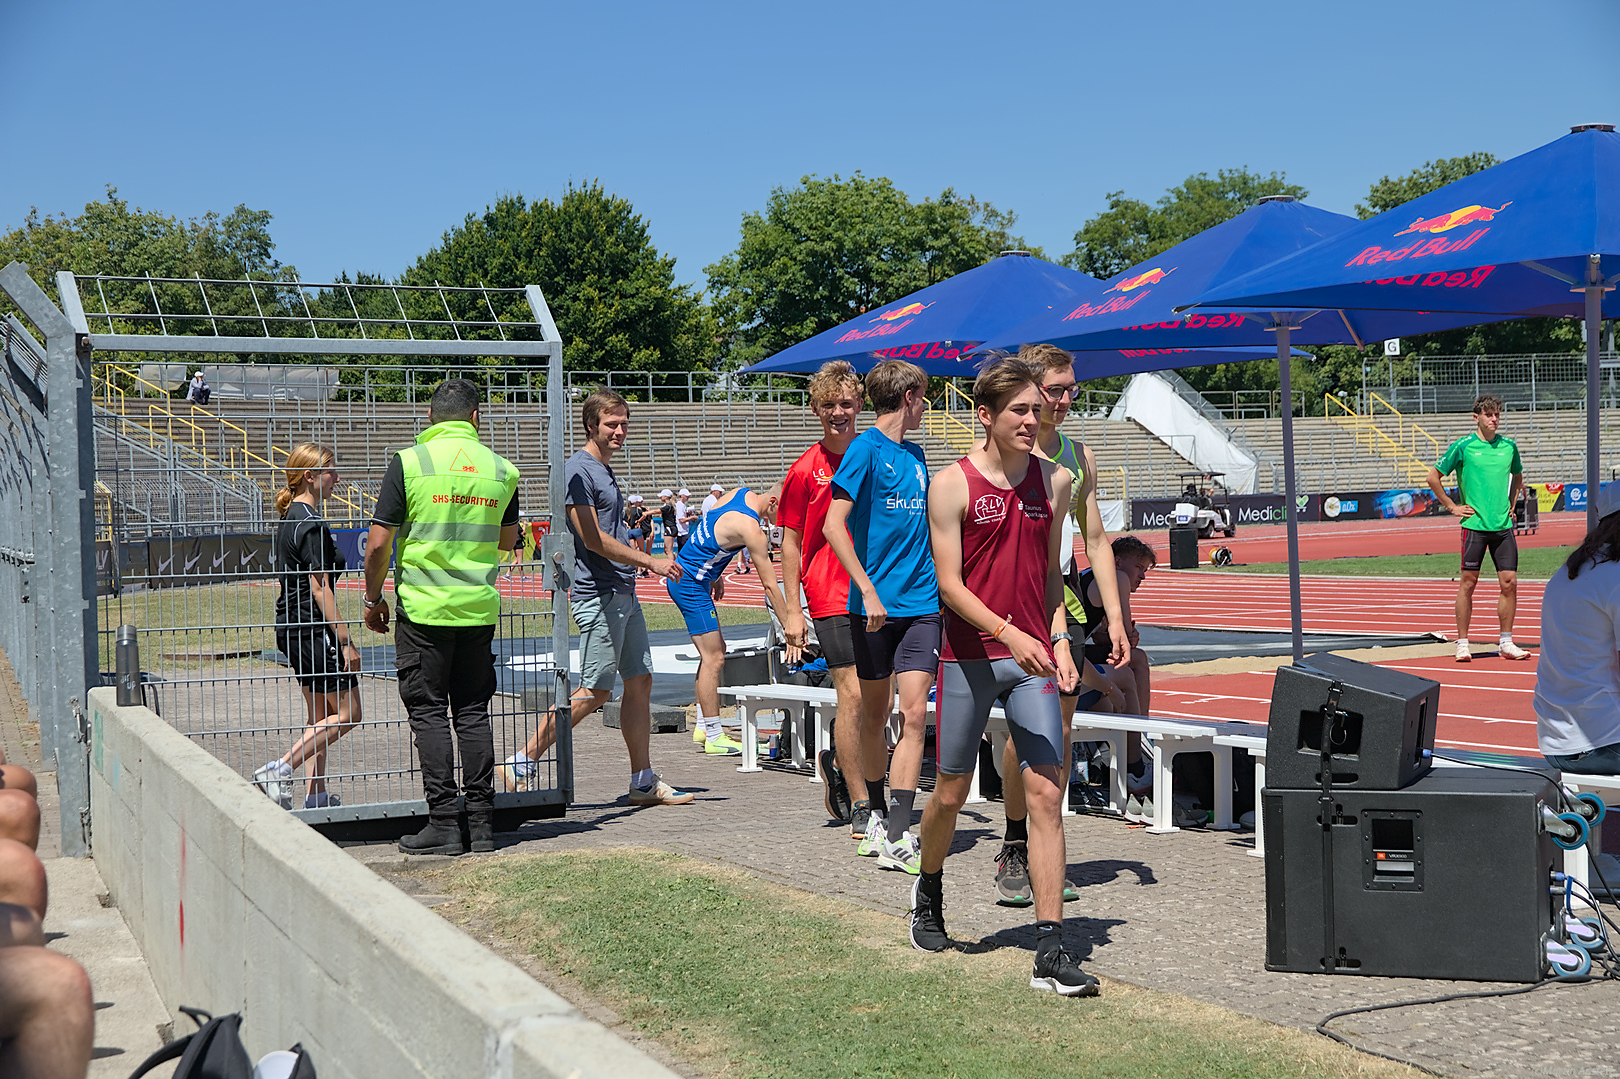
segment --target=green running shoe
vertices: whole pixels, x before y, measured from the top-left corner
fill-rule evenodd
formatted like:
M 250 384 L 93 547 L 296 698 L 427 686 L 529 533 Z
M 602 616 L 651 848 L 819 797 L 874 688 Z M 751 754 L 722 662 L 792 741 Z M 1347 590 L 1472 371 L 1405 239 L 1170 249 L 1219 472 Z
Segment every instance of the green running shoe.
M 857 849 L 858 857 L 875 857 L 880 855 L 886 839 L 886 822 L 883 815 L 874 811 L 869 813 L 867 829 Z
M 709 738 L 705 740 L 704 751 L 706 755 L 735 756 L 741 756 L 741 742 L 722 734 L 717 738 Z

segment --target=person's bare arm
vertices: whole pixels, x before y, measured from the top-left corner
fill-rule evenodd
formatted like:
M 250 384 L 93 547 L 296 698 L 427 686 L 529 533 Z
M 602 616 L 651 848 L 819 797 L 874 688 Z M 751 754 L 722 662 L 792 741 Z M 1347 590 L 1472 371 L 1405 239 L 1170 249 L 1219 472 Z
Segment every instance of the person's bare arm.
M 571 504 L 567 506 L 569 519 L 581 543 L 590 551 L 611 561 L 648 569 L 659 576 L 678 580 L 682 573 L 674 558 L 656 558 L 627 545 L 600 530 L 594 506 Z
M 887 612 L 857 556 L 847 523 L 853 504 L 852 500 L 835 493 L 830 503 L 823 528 L 824 537 L 861 595 L 866 617 L 866 631 L 873 632 L 879 631 L 886 620 Z
M 1475 510 L 1465 503 L 1458 503 L 1451 499 L 1444 489 L 1442 476 L 1438 469 L 1431 465 L 1428 476 L 1428 484 L 1431 490 L 1449 513 L 1460 518 L 1465 518 L 1474 514 Z
M 383 588 L 386 582 L 396 529 L 374 523 L 369 528 L 364 559 L 364 597 L 376 599 L 376 603 L 367 607 L 364 616 L 364 624 L 374 632 L 387 633 L 389 626 L 389 607 L 383 596 Z
M 1084 542 L 1087 558 L 1094 571 L 1094 577 L 1107 618 L 1111 647 L 1109 662 L 1116 667 L 1129 661 L 1130 646 L 1122 615 L 1117 578 L 1110 541 L 1103 526 L 1096 495 L 1096 461 L 1091 448 L 1087 445 L 1084 449 L 1084 477 L 1080 494 L 1086 508 Z
M 1525 489 L 1522 472 L 1512 473 L 1509 497 L 1508 501 L 1510 518 L 1517 506 L 1519 496 Z
M 1064 530 L 1061 524 L 1061 507 L 1069 505 L 1072 478 L 1066 469 L 1040 458 L 1031 457 L 1031 467 L 1041 467 L 1048 488 L 1050 505 L 1056 510 L 1048 528 L 1047 570 L 1045 586 L 1045 601 L 1050 631 L 1053 636 L 1067 631 L 1067 613 L 1064 604 L 1064 584 L 1062 572 L 1062 547 Z M 1080 679 L 1074 656 L 1074 641 L 1058 640 L 1054 646 L 1058 686 L 1066 693 L 1072 692 Z
M 521 529 L 520 523 L 502 524 L 498 544 L 499 550 L 512 551 L 516 549 Z
M 344 670 L 359 671 L 360 653 L 350 638 L 348 624 L 340 614 L 335 597 L 335 592 L 328 581 L 326 573 L 310 573 L 309 578 L 312 597 L 328 625 L 332 627 L 344 656 Z
M 802 529 L 784 526 L 781 550 L 781 560 L 784 596 L 799 597 L 801 588 Z M 806 630 L 802 608 L 796 603 L 786 603 L 780 617 L 786 639 L 785 658 L 789 664 L 799 662 L 806 638 Z
M 966 587 L 962 574 L 961 528 L 967 505 L 967 482 L 959 465 L 953 463 L 936 476 L 930 486 L 927 505 L 932 549 L 941 601 L 963 620 L 987 635 L 996 636 L 1009 650 L 1013 659 L 1029 674 L 1051 676 L 1057 674 L 1044 644 L 1010 624 L 1004 615 L 993 612 Z
M 759 579 L 768 601 L 786 630 L 792 618 L 799 621 L 799 641 L 803 641 L 802 611 L 797 601 L 797 588 L 792 592 L 796 602 L 789 602 L 785 594 L 778 586 L 774 564 L 770 557 L 770 543 L 768 533 L 754 521 L 739 513 L 737 517 L 750 523 L 736 528 L 759 573 Z M 722 518 L 722 522 L 733 515 L 728 513 Z

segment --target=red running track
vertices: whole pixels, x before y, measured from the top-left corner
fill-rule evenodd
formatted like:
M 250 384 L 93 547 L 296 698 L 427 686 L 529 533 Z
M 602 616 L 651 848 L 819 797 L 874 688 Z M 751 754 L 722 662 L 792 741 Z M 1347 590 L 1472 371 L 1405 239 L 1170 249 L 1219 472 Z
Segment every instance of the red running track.
M 1476 651 L 1473 663 L 1457 664 L 1450 656 L 1389 661 L 1380 665 L 1440 681 L 1442 685 L 1436 735 L 1436 747 L 1537 756 L 1535 719 L 1531 704 L 1536 678 L 1535 660 L 1509 661 Z M 1241 721 L 1266 724 L 1275 672 L 1258 670 L 1220 675 L 1205 675 L 1155 680 L 1151 710 L 1155 716 L 1193 720 Z
M 1300 522 L 1300 560 L 1393 555 L 1460 554 L 1460 521 L 1449 516 L 1380 520 L 1332 522 Z M 1207 564 L 1210 552 L 1221 545 L 1232 549 L 1236 563 L 1287 562 L 1286 525 L 1243 526 L 1231 540 L 1219 537 L 1199 542 L 1200 562 Z M 1576 545 L 1586 533 L 1585 514 L 1579 511 L 1543 514 L 1536 534 L 1517 537 L 1520 548 Z M 1168 531 L 1138 532 L 1160 556 L 1160 565 L 1168 563 Z

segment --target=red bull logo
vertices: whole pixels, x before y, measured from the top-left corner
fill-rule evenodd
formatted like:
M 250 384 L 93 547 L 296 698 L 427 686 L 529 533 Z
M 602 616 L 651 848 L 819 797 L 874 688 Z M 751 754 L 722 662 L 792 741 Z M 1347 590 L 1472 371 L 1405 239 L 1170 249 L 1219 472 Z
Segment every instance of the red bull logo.
M 1493 209 L 1477 205 L 1473 205 L 1431 218 L 1418 220 L 1406 229 L 1394 234 L 1398 236 L 1414 232 L 1441 233 L 1466 224 L 1492 221 L 1496 215 L 1512 205 L 1510 201 L 1500 207 Z
M 1377 245 L 1366 248 L 1344 265 L 1349 266 L 1368 266 L 1380 263 L 1417 259 L 1440 254 L 1448 254 L 1469 248 L 1489 232 L 1489 225 L 1471 230 L 1465 236 L 1449 240 L 1440 234 L 1467 224 L 1488 222 L 1511 205 L 1511 201 L 1497 208 L 1472 205 L 1430 218 L 1416 220 L 1407 228 L 1394 235 L 1401 236 L 1413 233 L 1430 233 L 1432 238 L 1422 239 L 1402 249 L 1385 249 Z M 1482 278 L 1471 283 L 1476 288 Z
M 892 322 L 920 314 L 934 303 L 924 304 L 915 302 L 893 310 L 880 313 L 868 321 L 875 322 L 882 321 Z
M 1145 285 L 1155 284 L 1161 281 L 1176 269 L 1176 266 L 1167 271 L 1156 267 L 1150 270 L 1118 282 L 1105 291 L 1127 293 Z
M 966 341 L 960 342 L 940 341 L 938 342 L 923 342 L 875 350 L 870 353 L 875 359 L 957 359 L 968 355 L 983 342 L 977 341 Z

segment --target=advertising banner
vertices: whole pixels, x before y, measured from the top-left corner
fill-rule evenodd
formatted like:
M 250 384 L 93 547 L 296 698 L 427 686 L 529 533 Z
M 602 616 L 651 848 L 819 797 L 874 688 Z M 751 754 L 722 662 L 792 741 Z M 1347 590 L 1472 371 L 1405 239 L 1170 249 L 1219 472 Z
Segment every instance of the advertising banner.
M 1583 483 L 1570 483 L 1564 485 L 1564 504 L 1562 508 L 1567 510 L 1585 512 L 1587 508 L 1587 484 Z
M 1561 483 L 1554 483 L 1542 484 L 1526 484 L 1526 488 L 1536 500 L 1539 512 L 1544 513 L 1559 511 L 1565 508 L 1565 485 Z

